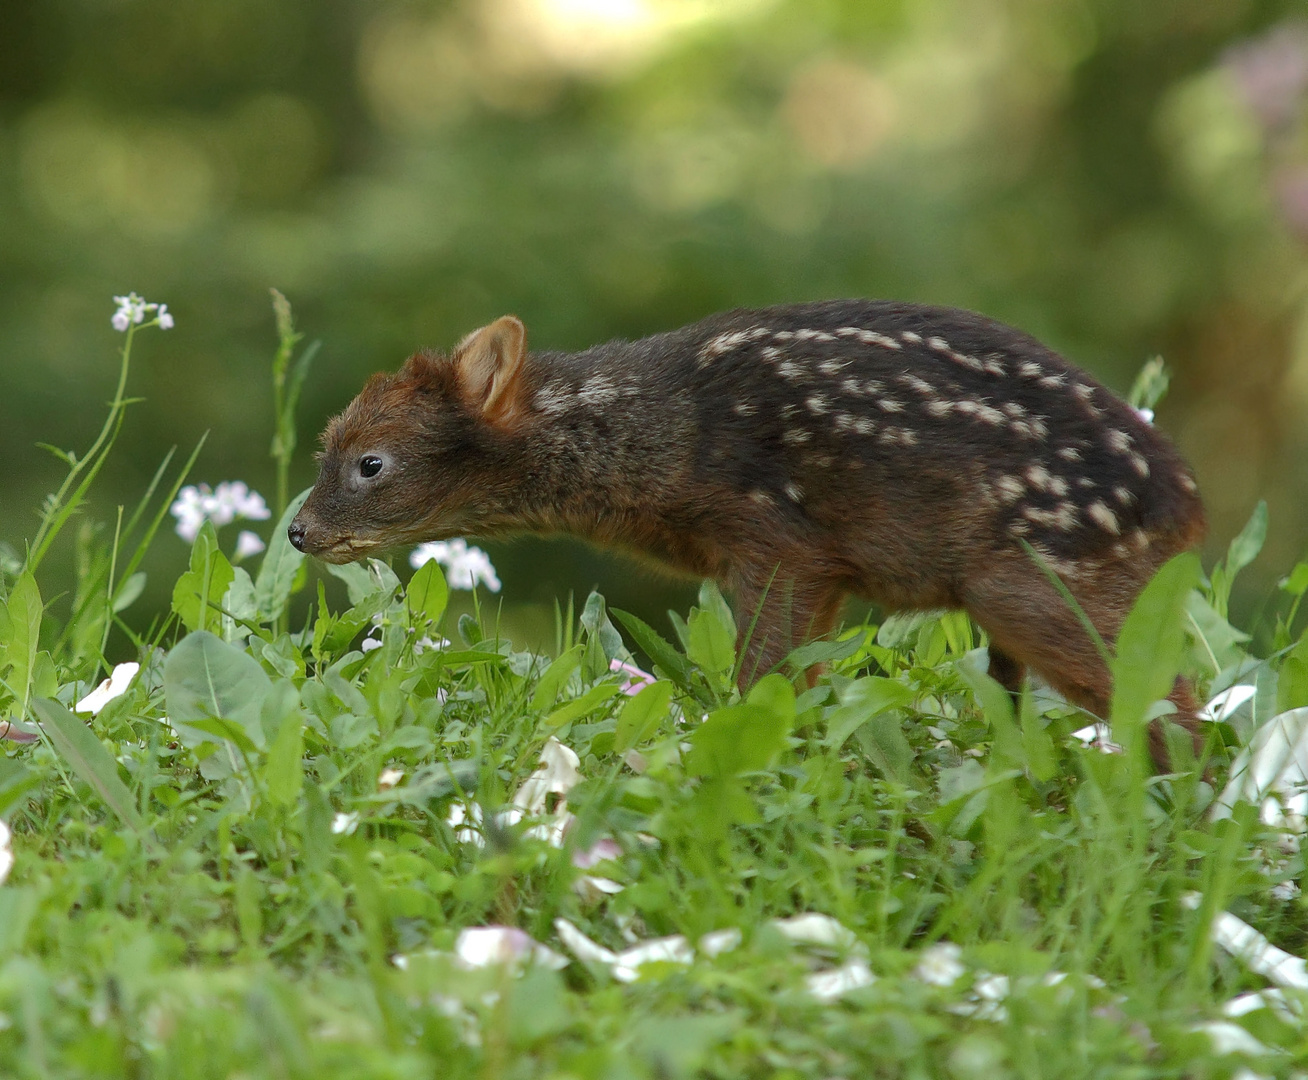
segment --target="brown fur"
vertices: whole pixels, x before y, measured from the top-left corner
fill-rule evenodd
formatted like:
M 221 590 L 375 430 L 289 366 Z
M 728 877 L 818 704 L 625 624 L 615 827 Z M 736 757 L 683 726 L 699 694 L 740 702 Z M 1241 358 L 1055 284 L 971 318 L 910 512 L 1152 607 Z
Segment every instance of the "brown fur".
M 467 337 L 450 356 L 420 352 L 395 375 L 376 375 L 325 431 L 320 479 L 291 529 L 297 547 L 331 561 L 347 561 L 383 547 L 466 534 L 569 533 L 635 552 L 692 575 L 713 577 L 734 595 L 743 630 L 758 616 L 743 659 L 742 685 L 774 667 L 797 645 L 832 631 L 851 592 L 895 610 L 964 607 L 991 637 L 991 674 L 1015 692 L 1029 666 L 1078 705 L 1105 716 L 1111 692 L 1110 674 L 1075 615 L 1020 545 L 1027 541 L 1059 575 L 1105 640 L 1112 642 L 1141 588 L 1168 558 L 1202 540 L 1205 518 L 1189 472 L 1166 440 L 1101 385 L 1026 335 L 966 311 L 859 301 L 832 302 L 728 313 L 642 342 L 612 342 L 578 354 L 526 353 L 523 324 L 509 315 Z M 1200 740 L 1192 693 L 1181 681 L 1172 694 L 1178 722 Z M 376 478 L 360 474 L 369 454 L 383 462 Z M 1167 758 L 1160 732 L 1150 744 L 1160 766 Z

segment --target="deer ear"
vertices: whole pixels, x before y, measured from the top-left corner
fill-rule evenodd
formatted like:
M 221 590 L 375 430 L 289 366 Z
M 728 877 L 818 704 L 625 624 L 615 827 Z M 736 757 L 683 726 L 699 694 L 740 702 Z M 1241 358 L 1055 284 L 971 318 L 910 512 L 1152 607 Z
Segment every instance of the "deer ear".
M 520 403 L 523 361 L 526 350 L 526 333 L 524 325 L 516 316 L 506 315 L 468 335 L 454 350 L 453 359 L 460 387 L 467 401 L 487 419 L 492 421 L 503 420 L 517 411 Z

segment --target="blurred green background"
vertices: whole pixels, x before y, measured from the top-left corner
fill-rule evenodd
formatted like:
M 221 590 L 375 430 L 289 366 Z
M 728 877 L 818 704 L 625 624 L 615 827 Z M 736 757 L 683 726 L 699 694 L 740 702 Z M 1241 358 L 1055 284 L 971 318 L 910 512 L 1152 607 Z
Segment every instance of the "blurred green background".
M 1241 600 L 1246 612 L 1303 551 L 1308 534 L 1308 149 L 1303 108 L 1308 79 L 1308 24 L 1294 20 L 1301 5 L 1253 0 L 302 0 L 3 0 L 0 20 L 0 538 L 19 547 L 62 469 L 36 442 L 83 450 L 99 428 L 116 373 L 111 295 L 132 290 L 171 306 L 177 329 L 139 337 L 131 389 L 140 396 L 94 501 L 100 519 L 139 495 L 166 449 L 212 431 L 192 480 L 242 479 L 272 498 L 268 365 L 275 343 L 268 287 L 285 292 L 307 337 L 323 341 L 301 408 L 301 453 L 292 490 L 311 482 L 313 435 L 375 369 L 393 367 L 418 346 L 444 346 L 505 311 L 522 316 L 536 345 L 567 348 L 667 329 L 726 307 L 849 295 L 902 298 L 974 308 L 1024 327 L 1122 391 L 1145 359 L 1161 352 L 1175 376 L 1158 419 L 1194 464 L 1212 518 L 1211 561 L 1263 497 L 1271 506 L 1271 536 Z M 541 628 L 554 597 L 598 583 L 614 604 L 652 613 L 693 595 L 623 561 L 558 541 L 490 546 L 511 603 L 541 605 L 514 618 Z M 159 536 L 137 622 L 164 604 L 187 547 L 171 533 Z M 72 571 L 67 542 L 53 574 Z

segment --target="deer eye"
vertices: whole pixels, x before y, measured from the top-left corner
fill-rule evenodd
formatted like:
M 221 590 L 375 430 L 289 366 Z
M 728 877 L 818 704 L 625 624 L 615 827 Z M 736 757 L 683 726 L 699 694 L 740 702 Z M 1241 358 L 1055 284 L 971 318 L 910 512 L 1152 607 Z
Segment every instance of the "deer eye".
M 362 477 L 367 478 L 371 478 L 377 475 L 383 468 L 383 461 L 380 457 L 373 455 L 367 455 L 361 458 L 359 465 L 359 470 Z

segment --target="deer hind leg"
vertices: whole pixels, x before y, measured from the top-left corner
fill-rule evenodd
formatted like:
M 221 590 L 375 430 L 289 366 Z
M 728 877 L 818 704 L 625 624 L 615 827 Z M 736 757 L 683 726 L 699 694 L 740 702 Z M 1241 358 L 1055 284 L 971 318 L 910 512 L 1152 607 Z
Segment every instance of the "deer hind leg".
M 961 593 L 963 604 L 992 640 L 992 657 L 1000 656 L 1001 675 L 1027 665 L 1072 702 L 1107 720 L 1112 692 L 1111 674 L 1095 643 L 1061 594 L 1019 553 L 1009 558 L 1001 557 L 988 571 L 968 581 Z M 1111 645 L 1145 578 L 1133 584 L 1122 580 L 1122 566 L 1110 566 L 1101 572 L 1106 580 L 1097 583 L 1092 574 L 1069 584 L 1093 625 Z M 1204 743 L 1192 690 L 1186 680 L 1178 679 L 1169 697 L 1178 709 L 1169 719 L 1190 733 L 1198 757 Z M 1170 766 L 1164 727 L 1155 720 L 1148 734 L 1149 751 L 1157 767 L 1166 771 Z M 1013 689 L 1002 677 L 998 681 Z
M 744 651 L 738 680 L 742 691 L 779 665 L 792 650 L 808 641 L 829 634 L 838 620 L 846 594 L 845 588 L 828 578 L 788 573 L 783 567 L 775 573 L 747 573 L 730 583 L 734 594 L 739 646 Z M 811 687 L 820 673 L 820 665 L 815 665 L 806 674 Z

